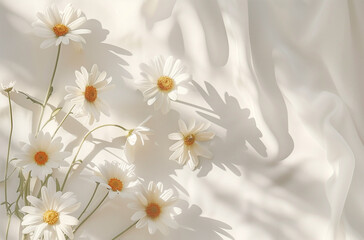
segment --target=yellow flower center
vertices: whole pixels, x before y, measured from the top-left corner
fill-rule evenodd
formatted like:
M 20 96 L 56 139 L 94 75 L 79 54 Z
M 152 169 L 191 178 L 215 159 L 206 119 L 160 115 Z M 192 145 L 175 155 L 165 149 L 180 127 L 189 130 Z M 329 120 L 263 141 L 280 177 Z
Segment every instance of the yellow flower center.
M 190 134 L 185 137 L 184 138 L 184 144 L 188 146 L 192 145 L 192 143 L 193 145 L 195 141 L 195 137 L 194 134 Z
M 158 204 L 154 203 L 149 203 L 149 204 L 145 209 L 145 213 L 146 211 L 147 216 L 153 219 L 157 218 L 160 214 L 161 212 L 161 208 Z
M 96 100 L 97 96 L 97 91 L 95 87 L 91 86 L 87 86 L 85 90 L 85 91 L 84 95 L 86 100 L 89 102 L 94 102 Z
M 118 180 L 120 179 L 115 178 L 111 178 L 108 182 L 108 185 L 111 187 L 112 191 L 121 191 L 123 189 L 123 185 L 122 181 Z
M 169 91 L 174 87 L 174 83 L 173 79 L 167 76 L 161 76 L 158 80 L 157 82 L 158 88 L 162 91 L 168 92 Z
M 43 221 L 49 224 L 50 225 L 52 225 L 58 222 L 59 217 L 59 213 L 53 210 L 47 210 L 43 215 Z
M 37 152 L 34 156 L 34 159 L 38 166 L 39 165 L 44 165 L 48 160 L 48 156 L 45 152 L 41 151 Z
M 68 27 L 62 24 L 58 24 L 53 27 L 53 31 L 57 37 L 63 36 L 67 34 L 69 31 Z

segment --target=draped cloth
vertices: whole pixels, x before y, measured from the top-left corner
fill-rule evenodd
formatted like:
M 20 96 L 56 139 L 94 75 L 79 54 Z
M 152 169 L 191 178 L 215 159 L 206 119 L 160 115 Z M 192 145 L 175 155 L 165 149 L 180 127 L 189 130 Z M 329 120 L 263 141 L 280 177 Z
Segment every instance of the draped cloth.
M 154 132 L 151 142 L 136 155 L 136 171 L 142 179 L 160 181 L 177 191 L 183 200 L 180 206 L 183 212 L 177 219 L 182 227 L 166 236 L 158 235 L 150 236 L 146 230 L 132 230 L 124 239 L 187 239 L 332 240 L 364 240 L 364 191 L 362 185 L 364 178 L 363 146 L 364 130 L 364 82 L 362 78 L 364 74 L 364 0 L 184 0 L 104 1 L 57 1 L 60 9 L 69 2 L 83 11 L 89 20 L 85 26 L 92 30 L 84 47 L 71 45 L 63 48 L 50 104 L 54 107 L 64 104 L 64 85 L 74 84 L 74 71 L 83 66 L 90 68 L 95 62 L 112 77 L 117 88 L 106 98 L 111 110 L 111 118 L 103 117 L 100 123 L 119 122 L 135 127 L 149 115 L 153 115 L 148 125 Z M 29 2 L 21 4 L 15 1 L 3 0 L 0 4 L 0 79 L 15 79 L 18 88 L 42 99 L 51 73 L 56 49 L 39 50 L 40 40 L 31 33 L 31 24 L 35 19 L 35 14 L 56 1 Z M 193 77 L 189 92 L 172 105 L 172 112 L 163 116 L 146 105 L 134 82 L 141 78 L 139 65 L 156 55 L 172 55 L 182 60 Z M 200 166 L 194 173 L 168 160 L 170 142 L 166 136 L 177 129 L 178 118 L 212 123 L 211 129 L 217 133 L 209 147 L 215 156 L 212 160 L 202 159 Z M 131 211 L 117 208 L 114 199 L 77 232 L 76 239 L 109 239 L 128 225 Z M 13 142 L 26 141 L 28 133 L 35 129 L 39 109 L 20 95 L 13 94 L 16 128 Z M 104 149 L 108 147 L 118 155 L 121 144 L 114 140 L 118 136 L 111 130 L 98 134 L 107 142 L 89 143 L 88 152 L 81 154 L 89 163 L 111 157 Z M 80 175 L 70 179 L 74 182 L 67 190 L 76 192 L 82 203 L 86 203 L 94 186 L 85 187 L 87 166 L 79 169 Z M 75 145 L 89 126 L 73 117 L 60 133 Z M 6 153 L 8 134 L 7 98 L 3 95 L 0 102 L 1 120 L 1 152 Z M 18 230 L 14 222 L 11 229 L 14 239 Z M 6 166 L 3 153 L 0 168 Z M 1 221 L 1 229 L 5 229 L 6 221 Z M 5 212 L 1 209 L 1 219 L 5 219 Z M 120 211 L 116 222 L 114 211 Z M 14 146 L 14 152 L 21 148 Z

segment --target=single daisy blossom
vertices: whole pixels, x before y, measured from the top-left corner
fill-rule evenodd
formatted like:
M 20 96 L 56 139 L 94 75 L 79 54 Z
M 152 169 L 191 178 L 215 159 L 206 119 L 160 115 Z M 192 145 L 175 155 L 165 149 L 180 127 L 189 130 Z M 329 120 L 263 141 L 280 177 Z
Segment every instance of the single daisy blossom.
M 150 234 L 154 234 L 158 230 L 164 234 L 168 234 L 168 227 L 176 229 L 178 225 L 174 218 L 176 215 L 180 214 L 180 209 L 174 206 L 177 200 L 177 198 L 174 194 L 172 189 L 163 190 L 163 184 L 159 182 L 156 185 L 154 182 L 150 182 L 147 189 L 142 188 L 142 191 L 135 193 L 135 202 L 128 204 L 128 207 L 137 211 L 133 214 L 131 218 L 134 221 L 138 221 L 135 228 L 141 228 L 147 225 Z
M 114 198 L 115 196 L 126 197 L 130 196 L 136 183 L 137 178 L 134 174 L 134 165 L 128 165 L 124 163 L 119 163 L 115 161 L 109 162 L 105 161 L 103 165 L 97 165 L 99 172 L 96 172 L 94 177 L 95 181 L 100 183 L 100 185 L 106 187 L 109 191 L 109 197 Z
M 172 133 L 168 135 L 170 140 L 177 140 L 177 142 L 168 149 L 175 152 L 168 159 L 177 161 L 180 165 L 184 165 L 187 161 L 191 169 L 194 170 L 198 166 L 199 162 L 198 155 L 206 158 L 212 158 L 212 153 L 207 149 L 199 144 L 198 142 L 203 142 L 211 140 L 215 135 L 213 132 L 209 132 L 205 131 L 209 128 L 209 124 L 202 123 L 197 125 L 194 120 L 188 129 L 186 124 L 183 120 L 179 120 L 179 125 L 180 131 L 176 133 Z
M 1 89 L 2 87 L 3 91 L 8 92 L 12 91 L 14 87 L 16 82 L 14 81 L 3 81 L 1 84 Z
M 137 146 L 141 144 L 144 145 L 145 141 L 145 140 L 149 140 L 148 136 L 146 135 L 150 133 L 150 128 L 148 128 L 144 126 L 143 125 L 152 117 L 150 116 L 144 120 L 139 126 L 134 129 L 131 129 L 126 137 L 126 141 L 124 146 L 124 150 L 125 158 L 129 161 L 127 162 L 131 163 L 135 161 L 135 157 L 134 157 Z
M 176 101 L 179 94 L 184 94 L 187 92 L 187 88 L 183 85 L 190 79 L 190 74 L 185 72 L 185 68 L 182 64 L 180 60 L 170 56 L 166 60 L 161 56 L 157 56 L 148 64 L 141 64 L 142 76 L 145 78 L 137 83 L 144 96 L 144 98 L 148 105 L 154 104 L 155 111 L 161 109 L 163 114 L 167 113 L 170 109 L 170 101 Z
M 23 234 L 32 234 L 32 239 L 36 240 L 40 239 L 49 240 L 65 240 L 65 233 L 70 239 L 74 239 L 72 226 L 78 225 L 78 219 L 70 215 L 80 207 L 80 203 L 76 199 L 74 193 L 69 192 L 63 193 L 59 191 L 56 193 L 56 185 L 53 178 L 49 178 L 47 186 L 43 186 L 41 190 L 41 200 L 33 196 L 27 196 L 27 200 L 31 203 L 32 206 L 25 206 L 20 210 L 26 213 L 21 224 L 26 227 L 23 230 Z
M 47 48 L 53 45 L 59 46 L 61 43 L 67 45 L 71 41 L 77 42 L 86 43 L 85 39 L 80 35 L 91 33 L 90 29 L 79 29 L 81 25 L 87 21 L 86 17 L 82 16 L 82 11 L 73 9 L 69 3 L 65 8 L 63 12 L 59 11 L 57 7 L 54 5 L 46 9 L 45 13 L 37 13 L 38 20 L 35 22 L 33 24 L 35 34 L 40 37 L 47 38 L 40 45 L 41 48 Z
M 98 68 L 95 63 L 89 73 L 84 67 L 81 67 L 81 71 L 75 71 L 77 87 L 73 86 L 66 86 L 65 89 L 69 94 L 65 96 L 65 99 L 76 105 L 75 110 L 79 116 L 89 116 L 89 124 L 93 124 L 94 120 L 99 121 L 101 112 L 108 116 L 109 115 L 109 111 L 108 107 L 99 96 L 113 86 L 110 83 L 112 79 L 111 77 L 106 78 L 106 71 L 99 72 Z
M 15 166 L 21 168 L 26 175 L 30 172 L 32 177 L 37 177 L 41 180 L 44 180 L 47 175 L 52 173 L 54 168 L 59 168 L 62 164 L 64 159 L 71 154 L 67 152 L 62 152 L 63 145 L 61 141 L 61 137 L 58 137 L 52 140 L 51 135 L 48 133 L 39 132 L 38 136 L 35 136 L 32 134 L 29 135 L 29 144 L 25 144 L 22 148 L 22 153 L 18 154 L 16 159 L 12 161 Z

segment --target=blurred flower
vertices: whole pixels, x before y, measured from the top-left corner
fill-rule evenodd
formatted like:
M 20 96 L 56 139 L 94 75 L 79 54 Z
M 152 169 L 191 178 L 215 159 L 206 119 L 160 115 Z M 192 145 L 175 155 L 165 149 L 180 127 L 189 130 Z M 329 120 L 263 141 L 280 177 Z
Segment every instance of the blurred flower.
M 148 134 L 150 133 L 150 129 L 144 126 L 143 125 L 152 117 L 150 116 L 149 116 L 137 127 L 135 129 L 131 129 L 128 134 L 127 137 L 124 147 L 124 150 L 125 158 L 131 163 L 135 161 L 135 157 L 134 157 L 137 146 L 141 144 L 144 145 L 144 141 L 149 139 L 147 135 Z
M 84 67 L 81 67 L 81 72 L 75 71 L 77 87 L 73 86 L 66 86 L 65 89 L 69 94 L 65 96 L 65 99 L 76 105 L 75 112 L 80 116 L 89 116 L 89 124 L 93 124 L 94 120 L 99 121 L 100 117 L 100 112 L 102 112 L 106 115 L 109 115 L 109 111 L 108 106 L 104 103 L 100 97 L 100 94 L 106 91 L 112 87 L 110 84 L 112 78 L 110 77 L 106 79 L 106 72 L 104 71 L 100 73 L 96 64 L 94 64 L 89 74 Z
M 144 96 L 144 98 L 148 105 L 154 104 L 155 111 L 161 109 L 163 114 L 167 113 L 170 109 L 170 100 L 174 101 L 177 100 L 178 94 L 184 94 L 187 92 L 187 88 L 183 86 L 186 81 L 190 79 L 190 75 L 184 71 L 185 69 L 180 60 L 170 56 L 166 60 L 161 56 L 157 56 L 148 64 L 150 65 L 144 64 L 141 65 L 142 75 L 145 78 L 137 83 Z
M 16 82 L 14 81 L 4 81 L 1 83 L 1 87 L 5 92 L 9 92 L 12 91 L 14 86 Z
M 135 228 L 141 228 L 147 225 L 150 234 L 154 234 L 158 230 L 164 234 L 168 234 L 168 227 L 174 228 L 174 229 L 178 228 L 178 225 L 174 218 L 174 217 L 180 213 L 180 209 L 174 206 L 177 200 L 177 197 L 173 196 L 173 190 L 171 189 L 163 190 L 163 184 L 159 182 L 156 184 L 150 182 L 147 189 L 142 189 L 142 191 L 135 193 L 135 202 L 128 204 L 128 207 L 137 211 L 132 215 L 131 219 L 134 221 L 138 221 Z
M 91 33 L 90 29 L 79 29 L 79 27 L 87 21 L 86 17 L 82 16 L 82 11 L 73 9 L 69 3 L 65 8 L 63 12 L 59 11 L 58 8 L 54 5 L 46 9 L 46 13 L 37 13 L 38 20 L 35 22 L 33 24 L 35 34 L 40 37 L 47 38 L 41 44 L 40 48 L 47 48 L 53 45 L 57 46 L 61 43 L 67 45 L 71 41 L 86 43 L 85 39 L 80 35 Z
M 204 131 L 209 128 L 209 124 L 203 124 L 203 123 L 196 125 L 195 121 L 187 128 L 186 124 L 183 120 L 179 120 L 179 124 L 180 132 L 174 133 L 169 134 L 169 139 L 178 141 L 169 148 L 173 153 L 169 159 L 172 160 L 176 160 L 180 165 L 184 165 L 188 161 L 189 166 L 193 170 L 198 166 L 199 162 L 198 155 L 206 158 L 212 158 L 212 153 L 207 149 L 199 144 L 198 142 L 203 142 L 211 140 L 215 134 L 212 132 L 208 132 Z
M 63 194 L 60 191 L 56 192 L 56 185 L 53 178 L 49 178 L 47 187 L 43 186 L 41 190 L 41 200 L 33 196 L 27 196 L 27 200 L 31 203 L 32 206 L 25 206 L 20 210 L 28 214 L 23 217 L 22 225 L 26 226 L 23 230 L 23 234 L 32 234 L 32 240 L 42 239 L 49 240 L 54 239 L 63 240 L 65 239 L 64 234 L 66 234 L 70 239 L 74 239 L 72 226 L 77 225 L 79 221 L 75 217 L 68 215 L 74 212 L 80 207 L 80 203 L 76 199 L 75 195 L 71 192 L 67 192 Z
M 96 172 L 94 177 L 95 181 L 100 183 L 100 185 L 105 187 L 109 190 L 109 194 L 110 198 L 114 198 L 116 196 L 126 197 L 130 196 L 137 179 L 134 173 L 134 165 L 128 165 L 124 163 L 119 163 L 115 161 L 111 162 L 105 161 L 103 165 L 96 165 L 100 172 Z
M 29 144 L 25 144 L 22 148 L 22 153 L 17 154 L 17 159 L 12 161 L 15 166 L 21 168 L 26 175 L 30 172 L 32 177 L 37 177 L 41 180 L 44 180 L 47 175 L 52 173 L 52 169 L 60 167 L 63 160 L 71 154 L 67 152 L 61 152 L 63 145 L 61 142 L 62 138 L 58 137 L 52 140 L 49 133 L 45 133 L 40 132 L 37 137 L 32 134 L 29 135 Z

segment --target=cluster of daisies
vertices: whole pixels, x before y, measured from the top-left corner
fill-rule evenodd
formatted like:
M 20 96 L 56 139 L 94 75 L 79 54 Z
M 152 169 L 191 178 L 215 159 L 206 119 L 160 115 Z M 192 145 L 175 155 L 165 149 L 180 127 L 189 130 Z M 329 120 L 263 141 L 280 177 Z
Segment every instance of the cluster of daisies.
M 134 153 L 149 140 L 148 136 L 151 131 L 146 125 L 149 117 L 134 129 L 127 129 L 119 125 L 110 124 L 98 126 L 87 133 L 78 148 L 76 155 L 70 165 L 64 160 L 72 154 L 63 150 L 64 146 L 61 137 L 56 137 L 56 133 L 68 116 L 73 113 L 75 117 L 83 117 L 88 119 L 89 125 L 99 121 L 101 113 L 109 117 L 109 108 L 102 98 L 103 94 L 113 87 L 111 78 L 95 64 L 90 71 L 83 67 L 79 71 L 75 71 L 75 86 L 65 86 L 67 93 L 65 100 L 72 106 L 67 114 L 53 134 L 45 132 L 41 128 L 35 133 L 29 134 L 29 142 L 22 144 L 21 153 L 17 154 L 10 162 L 21 171 L 20 189 L 25 189 L 20 196 L 24 201 L 20 216 L 22 219 L 23 233 L 32 239 L 73 239 L 76 231 L 90 217 L 82 218 L 93 198 L 99 186 L 108 189 L 107 193 L 98 206 L 107 198 L 121 197 L 131 199 L 128 207 L 136 211 L 131 217 L 137 229 L 146 226 L 152 235 L 158 230 L 164 234 L 168 233 L 168 228 L 178 228 L 175 218 L 181 211 L 176 206 L 177 198 L 172 189 L 164 189 L 163 184 L 151 182 L 146 187 L 142 180 L 134 174 Z M 97 165 L 92 176 L 96 186 L 90 201 L 78 217 L 72 216 L 81 206 L 73 192 L 63 192 L 68 176 L 76 165 L 77 156 L 88 135 L 97 129 L 110 126 L 122 128 L 126 140 L 123 148 L 126 161 L 110 161 L 106 160 L 101 164 Z M 171 101 L 176 101 L 179 95 L 187 93 L 187 87 L 190 77 L 181 61 L 171 56 L 167 58 L 158 55 L 148 63 L 141 66 L 143 80 L 136 82 L 148 105 L 154 105 L 155 110 L 159 110 L 166 115 L 170 109 Z M 33 24 L 36 34 L 46 39 L 41 43 L 41 48 L 66 45 L 72 42 L 81 43 L 87 43 L 81 35 L 92 33 L 87 29 L 80 28 L 87 20 L 80 10 L 75 10 L 68 4 L 64 11 L 60 11 L 54 6 L 50 7 L 43 13 L 36 14 L 39 20 Z M 178 120 L 179 130 L 168 135 L 169 140 L 177 141 L 168 149 L 172 152 L 169 159 L 175 161 L 181 165 L 188 164 L 193 171 L 199 164 L 199 157 L 212 158 L 212 153 L 202 144 L 214 138 L 214 133 L 209 131 L 209 124 L 192 121 L 188 125 L 182 120 Z M 52 177 L 54 170 L 63 167 L 68 167 L 68 171 L 61 185 L 57 179 Z M 10 111 L 11 107 L 10 95 L 14 87 L 14 82 L 7 84 L 2 84 L 2 89 L 8 94 Z M 34 186 L 33 192 L 29 190 L 31 179 L 35 179 L 35 185 L 39 187 L 38 195 Z M 40 103 L 43 109 L 47 106 L 48 96 L 44 103 Z M 10 215 L 16 211 L 7 211 Z M 52 117 L 59 112 L 52 112 Z M 40 118 L 39 126 L 42 120 L 43 113 Z M 19 197 L 15 204 L 19 205 Z M 8 203 L 7 208 L 14 204 Z M 5 181 L 8 176 L 6 172 Z

